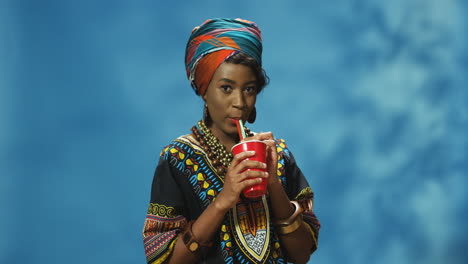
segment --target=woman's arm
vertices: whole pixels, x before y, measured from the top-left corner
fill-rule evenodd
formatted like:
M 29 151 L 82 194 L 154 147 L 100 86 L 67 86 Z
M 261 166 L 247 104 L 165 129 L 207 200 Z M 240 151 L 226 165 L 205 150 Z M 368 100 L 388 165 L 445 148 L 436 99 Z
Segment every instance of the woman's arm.
M 216 233 L 220 226 L 228 209 L 222 208 L 216 200 L 209 205 L 192 225 L 192 231 L 193 235 L 199 243 L 204 244 L 211 242 L 214 238 L 214 234 Z M 182 238 L 183 233 L 178 236 L 173 252 L 169 259 L 164 263 L 195 263 L 200 257 L 189 251 Z
M 270 131 L 269 133 L 259 133 L 254 136 L 255 139 L 264 141 L 268 146 L 268 152 L 267 160 L 269 176 L 268 179 L 268 191 L 272 207 L 273 215 L 275 220 L 282 219 L 287 219 L 292 216 L 297 208 L 292 204 L 282 184 L 277 175 L 277 166 L 278 156 L 276 144 L 273 135 Z M 305 263 L 309 260 L 311 253 L 311 249 L 316 247 L 315 242 L 312 236 L 311 232 L 306 223 L 302 222 L 300 226 L 293 232 L 286 234 L 278 234 L 282 247 L 286 254 L 289 261 L 296 263 Z
M 299 228 L 289 234 L 279 235 L 282 247 L 285 251 L 289 261 L 296 263 L 307 263 L 310 257 L 311 252 L 310 249 L 314 246 L 314 242 L 308 228 L 306 227 L 303 221 Z M 288 219 L 294 212 L 295 208 L 291 203 L 279 179 L 274 183 L 270 184 L 268 187 L 273 213 L 275 219 Z

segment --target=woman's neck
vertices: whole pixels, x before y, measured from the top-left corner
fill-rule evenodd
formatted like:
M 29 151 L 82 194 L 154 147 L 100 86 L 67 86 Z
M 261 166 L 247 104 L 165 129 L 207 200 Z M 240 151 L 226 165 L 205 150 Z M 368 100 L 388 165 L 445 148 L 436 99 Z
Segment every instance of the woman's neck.
M 211 132 L 219 141 L 225 147 L 228 152 L 230 152 L 232 147 L 239 142 L 239 139 L 237 134 L 232 135 L 224 133 L 222 130 L 218 129 L 214 126 L 211 123 L 209 127 L 207 124 L 208 130 L 209 128 Z

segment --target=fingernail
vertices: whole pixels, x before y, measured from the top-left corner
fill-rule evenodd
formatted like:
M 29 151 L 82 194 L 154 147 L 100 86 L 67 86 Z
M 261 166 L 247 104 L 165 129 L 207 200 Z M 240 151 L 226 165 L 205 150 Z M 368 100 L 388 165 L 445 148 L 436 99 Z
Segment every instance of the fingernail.
M 264 172 L 265 177 L 268 177 L 269 173 L 268 175 L 268 172 Z
M 262 168 L 266 168 L 267 166 L 267 164 L 266 163 L 262 163 Z

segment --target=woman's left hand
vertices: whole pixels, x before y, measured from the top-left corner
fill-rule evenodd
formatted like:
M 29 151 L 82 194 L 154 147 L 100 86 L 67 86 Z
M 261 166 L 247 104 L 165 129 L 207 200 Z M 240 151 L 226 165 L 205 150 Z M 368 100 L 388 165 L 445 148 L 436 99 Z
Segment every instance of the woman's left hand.
M 245 141 L 250 140 L 257 140 L 262 141 L 267 145 L 266 152 L 266 157 L 267 171 L 269 175 L 268 180 L 268 185 L 270 185 L 278 182 L 277 169 L 278 156 L 277 151 L 275 140 L 272 132 L 266 132 L 262 133 L 258 133 L 251 137 L 245 138 Z

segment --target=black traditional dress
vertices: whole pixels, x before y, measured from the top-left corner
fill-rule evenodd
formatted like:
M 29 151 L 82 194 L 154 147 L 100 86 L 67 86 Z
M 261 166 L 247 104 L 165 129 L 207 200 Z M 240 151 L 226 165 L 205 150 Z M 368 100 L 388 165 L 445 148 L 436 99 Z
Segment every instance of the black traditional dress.
M 144 246 L 148 263 L 163 263 L 173 251 L 178 235 L 183 229 L 187 222 L 198 218 L 203 211 L 217 196 L 223 187 L 224 175 L 218 175 L 216 170 L 200 143 L 191 134 L 177 138 L 160 153 L 160 159 L 156 169 L 152 185 L 151 198 L 143 230 Z M 281 244 L 272 222 L 272 212 L 268 194 L 255 200 L 241 199 L 235 207 L 228 211 L 214 239 L 214 243 L 210 253 L 198 262 L 200 263 L 287 263 L 286 257 L 281 248 Z M 320 225 L 313 211 L 313 193 L 301 171 L 297 166 L 292 154 L 288 149 L 284 140 L 277 140 L 278 162 L 278 169 L 277 173 L 290 200 L 297 200 L 304 210 L 303 219 L 315 243 L 313 248 L 303 249 L 312 252 L 317 248 L 317 241 Z

